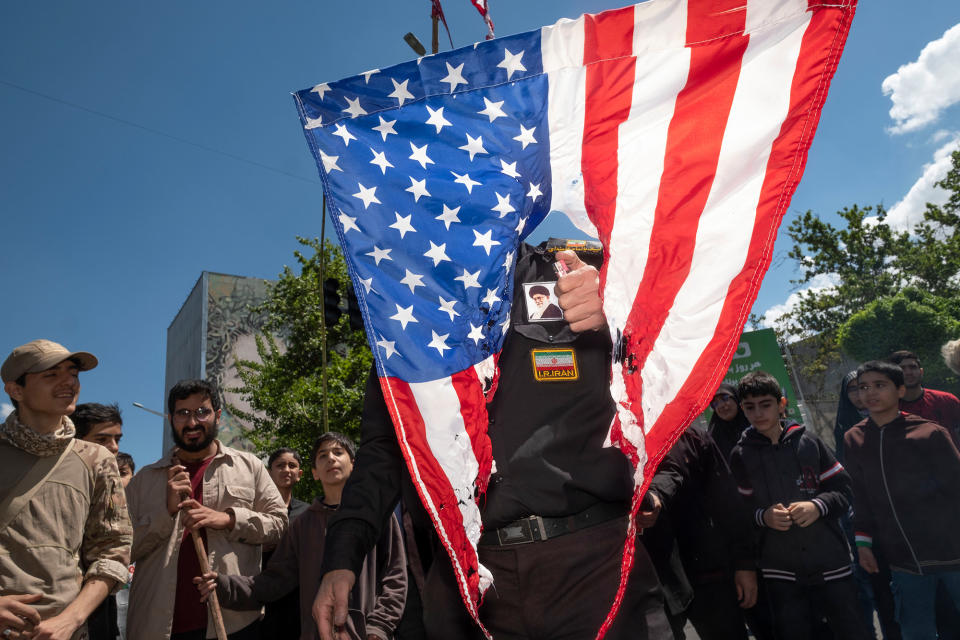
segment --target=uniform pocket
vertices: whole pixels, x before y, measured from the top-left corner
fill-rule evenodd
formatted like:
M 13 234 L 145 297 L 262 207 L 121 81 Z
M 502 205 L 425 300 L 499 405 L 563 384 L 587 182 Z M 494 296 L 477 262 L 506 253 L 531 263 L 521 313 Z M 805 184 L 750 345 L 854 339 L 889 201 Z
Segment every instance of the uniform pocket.
M 224 487 L 224 495 L 223 508 L 232 507 L 241 507 L 248 508 L 252 506 L 255 493 L 253 488 L 240 485 L 228 485 Z

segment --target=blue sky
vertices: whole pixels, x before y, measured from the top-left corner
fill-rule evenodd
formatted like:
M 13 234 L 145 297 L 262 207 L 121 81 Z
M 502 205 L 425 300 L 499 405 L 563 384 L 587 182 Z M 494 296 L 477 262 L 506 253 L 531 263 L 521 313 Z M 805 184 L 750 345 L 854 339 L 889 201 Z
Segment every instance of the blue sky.
M 159 4 L 112 0 L 93 3 L 18 1 L 0 3 L 0 272 L 4 277 L 0 358 L 17 345 L 41 336 L 98 354 L 102 366 L 82 376 L 82 401 L 119 402 L 126 418 L 123 449 L 133 454 L 139 467 L 159 457 L 162 421 L 130 405 L 134 400 L 161 409 L 166 329 L 203 270 L 271 278 L 293 260 L 294 236 L 320 234 L 320 189 L 315 166 L 304 141 L 289 92 L 413 57 L 401 35 L 411 30 L 429 47 L 430 25 L 428 0 L 328 2 L 173 1 Z M 929 0 L 921 4 L 873 0 L 861 4 L 805 172 L 783 228 L 796 213 L 811 209 L 829 219 L 842 205 L 884 202 L 907 227 L 924 201 L 938 197 L 931 187 L 960 131 L 960 28 L 960 5 L 954 0 Z M 607 0 L 494 1 L 491 8 L 498 35 L 506 35 L 618 5 Z M 789 247 L 782 232 L 774 262 L 754 310 L 762 314 L 788 302 L 794 266 L 784 259 Z M 485 25 L 467 0 L 444 0 L 455 46 L 465 45 L 484 37 Z M 554 234 L 570 233 L 565 225 L 551 228 Z

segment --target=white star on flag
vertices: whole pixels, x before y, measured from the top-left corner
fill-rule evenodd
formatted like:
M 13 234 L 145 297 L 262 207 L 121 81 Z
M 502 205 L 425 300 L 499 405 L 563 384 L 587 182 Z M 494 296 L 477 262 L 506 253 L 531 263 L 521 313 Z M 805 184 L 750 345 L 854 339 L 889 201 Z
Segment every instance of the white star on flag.
M 396 220 L 393 224 L 389 225 L 390 228 L 398 229 L 402 240 L 407 232 L 416 232 L 410 222 L 412 214 L 403 217 L 397 212 L 395 212 Z
M 443 261 L 451 261 L 445 251 L 446 247 L 446 243 L 436 245 L 433 241 L 429 241 L 430 249 L 422 255 L 429 258 L 433 261 L 435 267 L 439 265 Z
M 446 229 L 449 230 L 451 222 L 462 222 L 457 215 L 461 207 L 459 205 L 455 208 L 450 208 L 445 204 L 443 204 L 443 213 L 434 219 L 444 222 Z
M 462 282 L 465 289 L 475 288 L 479 288 L 479 276 L 482 271 L 478 270 L 475 273 L 471 274 L 465 269 L 463 269 L 463 274 L 460 276 L 454 278 L 454 279 Z
M 455 178 L 454 182 L 462 184 L 467 188 L 468 192 L 472 194 L 472 188 L 475 186 L 481 185 L 481 183 L 471 179 L 468 173 L 461 175 L 455 172 L 451 171 Z
M 346 100 L 349 105 L 348 109 L 343 109 L 342 111 L 351 115 L 351 118 L 355 118 L 360 115 L 366 115 L 367 111 L 360 106 L 359 102 L 359 98 L 351 99 L 346 97 Z
M 451 322 L 453 321 L 455 316 L 459 316 L 460 315 L 454 308 L 457 302 L 455 299 L 447 301 L 442 296 L 438 296 L 440 304 L 438 310 L 444 312 L 448 314 Z
M 397 132 L 395 131 L 393 126 L 396 122 L 396 120 L 385 120 L 382 116 L 378 116 L 380 124 L 372 129 L 378 131 L 381 135 L 384 142 L 387 140 L 387 136 L 392 134 L 397 136 Z
M 409 92 L 407 87 L 410 79 L 405 80 L 401 83 L 398 83 L 395 79 L 391 78 L 390 79 L 394 87 L 394 91 L 387 96 L 398 100 L 399 106 L 403 106 L 405 100 L 414 98 L 415 96 Z
M 517 162 L 507 163 L 504 160 L 500 159 L 501 166 L 502 168 L 500 172 L 515 179 L 520 177 L 520 175 L 517 171 Z
M 371 150 L 373 153 L 374 157 L 369 163 L 376 165 L 381 169 L 383 174 L 385 174 L 386 168 L 389 167 L 393 168 L 394 166 L 387 160 L 385 156 L 385 152 L 379 152 Z
M 524 52 L 523 50 L 516 54 L 512 54 L 509 50 L 504 49 L 504 60 L 497 65 L 498 68 L 504 68 L 507 72 L 508 81 L 514 72 L 519 71 L 526 71 L 525 66 L 520 62 Z
M 384 356 L 387 360 L 393 355 L 398 353 L 395 348 L 395 341 L 390 341 L 386 340 L 382 335 L 376 344 L 384 350 Z
M 539 187 L 539 184 L 533 184 L 532 181 L 529 185 L 529 190 L 526 195 L 536 201 L 539 197 L 543 195 Z
M 397 313 L 390 317 L 390 319 L 395 320 L 401 323 L 403 329 L 406 330 L 408 323 L 416 323 L 418 322 L 412 313 L 413 309 L 413 305 L 405 308 L 402 307 L 398 304 L 396 304 Z
M 411 186 L 404 190 L 412 193 L 416 202 L 418 202 L 421 196 L 428 196 L 432 195 L 427 190 L 425 184 L 425 179 L 421 180 L 416 180 L 410 176 Z
M 471 329 L 468 335 L 468 339 L 472 339 L 477 344 L 483 339 L 482 324 L 479 326 L 474 326 L 471 322 L 470 325 Z
M 424 170 L 427 164 L 434 164 L 433 160 L 427 156 L 427 144 L 425 144 L 421 147 L 418 147 L 411 142 L 410 141 L 410 146 L 413 153 L 409 157 L 409 158 L 419 163 Z
M 422 281 L 423 276 L 419 274 L 416 274 L 405 268 L 405 277 L 398 281 L 402 284 L 407 285 L 410 289 L 411 293 L 414 293 L 417 286 L 425 286 Z
M 322 125 L 322 118 L 318 117 L 319 118 L 308 118 L 304 127 L 305 129 L 309 130 L 321 127 Z
M 444 107 L 441 107 L 434 111 L 430 106 L 426 106 L 426 108 L 431 115 L 425 123 L 426 124 L 436 126 L 436 133 L 439 134 L 444 126 L 452 126 L 450 122 L 444 118 L 443 113 Z
M 445 340 L 449 337 L 449 334 L 439 335 L 431 329 L 432 339 L 428 346 L 436 349 L 441 355 L 444 355 L 444 351 L 451 348 L 445 344 Z
M 343 124 L 335 124 L 336 130 L 331 134 L 340 137 L 348 148 L 350 140 L 356 140 L 357 138 L 350 133 Z
M 326 92 L 330 90 L 328 83 L 322 83 L 315 86 L 310 91 L 316 93 L 322 101 Z
M 468 152 L 470 157 L 470 161 L 473 161 L 475 155 L 479 153 L 488 154 L 483 145 L 482 135 L 474 139 L 469 133 L 466 134 L 467 142 L 465 145 L 459 147 L 460 150 L 464 150 Z
M 385 259 L 388 260 L 392 260 L 389 254 L 393 249 L 381 249 L 375 245 L 373 251 L 365 254 L 366 255 L 373 257 L 376 265 L 379 266 L 381 260 Z
M 535 132 L 536 126 L 529 129 L 527 129 L 521 124 L 521 133 L 513 138 L 515 140 L 521 143 L 524 150 L 530 144 L 538 143 L 532 134 Z
M 373 278 L 372 277 L 365 279 L 358 279 L 364 288 L 366 293 L 369 294 L 372 292 L 376 293 L 372 286 L 372 282 Z
M 453 67 L 448 61 L 446 64 L 446 68 L 448 72 L 447 76 L 441 79 L 441 82 L 449 83 L 451 94 L 459 84 L 468 84 L 462 74 L 464 63 L 462 63 L 456 67 Z
M 489 117 L 489 122 L 493 122 L 500 117 L 507 117 L 507 114 L 502 110 L 503 100 L 497 102 L 493 102 L 484 97 L 485 108 L 477 113 Z
M 474 229 L 475 239 L 473 245 L 483 247 L 489 257 L 491 248 L 496 245 L 500 245 L 502 242 L 492 239 L 492 230 L 488 230 L 485 234 L 481 234 Z
M 486 297 L 482 298 L 482 302 L 491 306 L 496 302 L 502 299 L 496 295 L 496 289 L 487 289 Z
M 360 231 L 356 224 L 356 218 L 348 216 L 342 212 L 338 218 L 344 228 L 344 234 L 345 234 L 352 230 Z
M 359 75 L 363 76 L 365 80 L 365 84 L 369 84 L 370 77 L 375 74 L 380 72 L 380 69 L 373 69 L 367 71 L 360 74 Z
M 323 151 L 320 151 L 321 160 L 324 166 L 324 170 L 328 173 L 334 170 L 341 171 L 343 170 L 336 164 L 340 156 L 333 156 L 325 154 Z
M 511 205 L 508 194 L 502 197 L 500 193 L 495 192 L 495 195 L 498 201 L 498 204 L 490 210 L 498 212 L 501 219 L 509 213 L 516 211 L 516 209 Z
M 376 187 L 365 188 L 362 184 L 358 183 L 359 192 L 352 195 L 364 202 L 364 209 L 367 209 L 371 203 L 381 204 L 380 200 L 375 196 Z

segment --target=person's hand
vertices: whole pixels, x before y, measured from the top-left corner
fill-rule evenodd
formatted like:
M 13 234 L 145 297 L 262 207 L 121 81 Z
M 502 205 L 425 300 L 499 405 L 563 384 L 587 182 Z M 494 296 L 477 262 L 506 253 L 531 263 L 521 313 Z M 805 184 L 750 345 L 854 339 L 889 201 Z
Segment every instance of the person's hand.
M 199 576 L 194 577 L 192 581 L 196 585 L 200 595 L 200 602 L 206 602 L 211 593 L 216 590 L 216 580 L 218 576 L 217 572 L 210 571 Z
M 800 527 L 806 527 L 814 523 L 820 517 L 821 513 L 816 504 L 811 501 L 803 501 L 799 502 L 791 503 L 788 508 L 791 520 Z
M 83 624 L 84 620 L 79 620 L 65 612 L 42 621 L 36 627 L 32 635 L 28 634 L 23 636 L 32 640 L 70 640 L 78 628 Z
M 43 594 L 28 594 L 22 595 L 0 596 L 0 631 L 8 629 L 12 631 L 4 638 L 16 639 L 30 637 L 28 635 L 41 620 L 40 616 L 36 609 L 29 605 L 41 599 Z
M 874 555 L 869 547 L 858 547 L 858 552 L 859 564 L 867 573 L 874 574 L 879 573 L 879 567 Z
M 554 289 L 559 304 L 572 331 L 579 332 L 599 329 L 606 325 L 606 320 L 599 295 L 599 273 L 596 268 L 585 264 L 573 251 L 564 250 L 556 253 L 556 259 L 565 263 L 569 272 L 559 278 Z
M 348 570 L 333 570 L 324 575 L 313 604 L 312 611 L 321 640 L 348 640 L 349 636 L 344 628 L 347 619 L 348 599 L 356 579 L 354 573 Z
M 654 526 L 662 509 L 662 503 L 657 494 L 651 491 L 646 495 L 649 495 L 653 506 L 645 511 L 642 505 L 636 517 L 637 526 L 643 529 L 649 528 Z
M 168 511 L 171 516 L 175 516 L 179 508 L 183 495 L 190 495 L 192 492 L 192 488 L 189 475 L 184 466 L 178 464 L 170 467 L 168 470 L 167 493 L 167 505 Z
M 789 510 L 780 502 L 767 508 L 763 514 L 763 522 L 770 528 L 780 531 L 787 531 L 792 525 L 792 521 Z
M 745 609 L 751 608 L 756 604 L 758 592 L 757 577 L 756 572 L 752 570 L 736 570 L 734 573 L 734 579 L 739 606 Z
M 201 528 L 218 529 L 232 529 L 235 523 L 235 518 L 231 513 L 214 510 L 201 504 L 193 499 L 188 499 L 178 503 L 178 508 L 184 510 L 183 522 L 185 527 L 192 530 L 196 530 Z

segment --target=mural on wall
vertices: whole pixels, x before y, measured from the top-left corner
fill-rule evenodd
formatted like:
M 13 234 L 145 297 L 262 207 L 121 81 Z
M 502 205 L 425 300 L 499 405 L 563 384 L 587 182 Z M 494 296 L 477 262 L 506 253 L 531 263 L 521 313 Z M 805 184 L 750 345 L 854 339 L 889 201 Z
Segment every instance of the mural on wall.
M 267 299 L 268 280 L 209 273 L 208 287 L 205 368 L 207 379 L 214 381 L 222 391 L 224 404 L 220 428 L 220 440 L 229 446 L 245 450 L 252 449 L 242 436 L 245 425 L 228 412 L 227 406 L 235 406 L 247 412 L 252 408 L 239 395 L 229 390 L 240 385 L 240 379 L 236 367 L 236 360 L 258 360 L 255 337 L 265 322 L 267 312 L 258 312 L 253 309 Z

